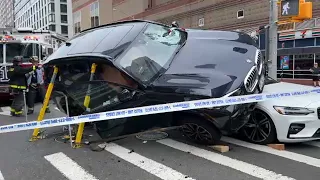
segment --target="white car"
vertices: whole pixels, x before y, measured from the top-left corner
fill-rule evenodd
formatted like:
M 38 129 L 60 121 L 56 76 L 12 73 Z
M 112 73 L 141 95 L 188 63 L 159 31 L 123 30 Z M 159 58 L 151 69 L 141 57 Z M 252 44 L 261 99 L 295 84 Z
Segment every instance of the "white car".
M 255 109 L 249 122 L 242 128 L 241 135 L 245 137 L 245 139 L 251 142 L 259 144 L 265 144 L 272 143 L 277 141 L 285 143 L 310 141 L 320 139 L 320 94 L 311 94 L 302 96 L 281 98 L 277 99 L 260 102 L 257 104 Z M 309 86 L 283 82 L 279 82 L 269 77 L 266 80 L 266 84 L 262 93 L 284 92 L 307 89 L 313 88 Z

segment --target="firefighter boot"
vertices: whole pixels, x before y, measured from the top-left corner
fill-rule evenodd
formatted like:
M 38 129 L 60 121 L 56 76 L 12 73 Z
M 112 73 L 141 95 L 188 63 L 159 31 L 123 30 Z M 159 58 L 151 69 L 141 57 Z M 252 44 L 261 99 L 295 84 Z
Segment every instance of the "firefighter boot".
M 32 108 L 28 108 L 28 110 L 27 114 L 29 115 L 34 113 L 34 109 Z

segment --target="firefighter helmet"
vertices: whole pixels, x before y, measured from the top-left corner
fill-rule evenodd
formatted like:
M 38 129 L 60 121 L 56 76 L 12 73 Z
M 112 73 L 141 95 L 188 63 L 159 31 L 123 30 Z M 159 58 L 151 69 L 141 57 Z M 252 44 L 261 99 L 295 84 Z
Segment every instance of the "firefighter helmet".
M 16 56 L 14 57 L 12 62 L 15 64 L 21 63 L 23 58 L 22 56 Z

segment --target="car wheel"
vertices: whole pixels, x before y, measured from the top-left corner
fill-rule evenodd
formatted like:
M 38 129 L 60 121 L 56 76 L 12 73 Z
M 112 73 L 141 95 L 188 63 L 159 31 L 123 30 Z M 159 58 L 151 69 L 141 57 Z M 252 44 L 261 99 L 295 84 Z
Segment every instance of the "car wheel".
M 220 141 L 221 137 L 221 132 L 211 123 L 206 120 L 203 119 L 198 117 L 194 117 L 190 116 L 192 117 L 185 117 L 178 123 L 183 126 L 180 130 L 184 136 L 185 136 L 192 141 L 198 144 L 207 145 L 217 144 Z
M 276 141 L 276 129 L 274 124 L 271 118 L 264 112 L 257 109 L 253 111 L 251 116 L 249 120 L 244 126 L 242 129 L 242 134 L 245 138 L 247 140 L 253 143 L 260 144 L 267 144 L 272 143 Z

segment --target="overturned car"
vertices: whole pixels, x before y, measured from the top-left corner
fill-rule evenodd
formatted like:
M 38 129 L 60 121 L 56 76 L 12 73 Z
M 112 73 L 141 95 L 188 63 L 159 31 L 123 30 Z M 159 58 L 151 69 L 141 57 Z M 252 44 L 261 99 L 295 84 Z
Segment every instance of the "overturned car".
M 265 68 L 261 52 L 256 46 L 250 36 L 237 32 L 202 30 L 184 30 L 149 21 L 137 20 L 132 20 L 105 25 L 86 30 L 75 36 L 57 50 L 43 63 L 47 73 L 52 72 L 52 65 L 59 67 L 58 79 L 55 83 L 53 98 L 59 109 L 67 113 L 67 104 L 71 116 L 92 113 L 158 104 L 202 99 L 244 95 L 263 92 Z M 202 144 L 213 144 L 220 140 L 222 133 L 235 133 L 247 122 L 256 103 L 249 104 L 233 105 L 207 109 L 201 109 L 166 113 L 95 122 L 95 126 L 98 133 L 102 138 L 106 138 L 140 132 L 155 127 L 164 127 L 180 125 L 185 125 L 180 129 L 188 138 Z M 88 106 L 84 105 L 85 98 L 90 95 L 90 102 Z M 68 98 L 68 103 L 58 94 L 65 94 Z M 96 69 L 92 70 L 92 64 L 96 65 Z

